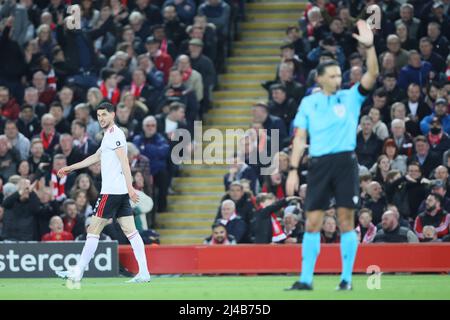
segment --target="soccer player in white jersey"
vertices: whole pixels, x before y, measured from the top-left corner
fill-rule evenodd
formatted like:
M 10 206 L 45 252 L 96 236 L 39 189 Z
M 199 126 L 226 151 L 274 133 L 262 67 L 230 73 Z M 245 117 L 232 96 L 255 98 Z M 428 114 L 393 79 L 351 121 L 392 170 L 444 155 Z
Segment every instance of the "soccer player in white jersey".
M 150 281 L 150 275 L 148 270 L 144 244 L 142 239 L 135 226 L 130 200 L 136 203 L 140 200 L 132 184 L 132 178 L 127 155 L 127 144 L 124 132 L 114 123 L 115 116 L 114 107 L 110 102 L 102 102 L 97 108 L 97 117 L 101 127 L 104 131 L 104 136 L 100 147 L 97 152 L 82 161 L 58 170 L 58 176 L 62 177 L 73 171 L 84 168 L 101 161 L 102 188 L 94 210 L 94 215 L 87 231 L 87 238 L 78 263 L 73 269 L 56 273 L 61 277 L 66 278 L 74 284 L 80 284 L 84 271 L 93 257 L 98 246 L 99 236 L 109 219 L 116 217 L 124 233 L 130 242 L 139 267 L 139 273 L 128 282 L 139 283 Z

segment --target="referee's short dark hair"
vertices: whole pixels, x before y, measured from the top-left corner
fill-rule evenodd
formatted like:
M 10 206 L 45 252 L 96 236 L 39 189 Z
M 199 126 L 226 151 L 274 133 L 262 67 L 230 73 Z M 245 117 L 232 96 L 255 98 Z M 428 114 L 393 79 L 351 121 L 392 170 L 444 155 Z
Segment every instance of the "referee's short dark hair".
M 109 112 L 115 112 L 115 109 L 113 104 L 107 101 L 103 101 L 105 102 L 102 102 L 97 106 L 96 111 L 101 110 L 107 110 Z
M 340 67 L 339 63 L 335 60 L 330 60 L 319 64 L 317 67 L 317 74 L 318 76 L 322 76 L 325 72 L 326 68 L 333 66 Z

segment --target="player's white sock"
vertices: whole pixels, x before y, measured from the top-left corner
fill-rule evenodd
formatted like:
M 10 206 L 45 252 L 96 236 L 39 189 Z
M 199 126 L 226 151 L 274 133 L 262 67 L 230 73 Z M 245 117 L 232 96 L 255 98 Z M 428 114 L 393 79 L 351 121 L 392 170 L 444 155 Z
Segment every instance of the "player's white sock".
M 134 254 L 136 259 L 138 263 L 139 270 L 139 274 L 145 276 L 149 274 L 145 252 L 145 247 L 142 239 L 138 231 L 137 230 L 131 234 L 127 236 L 133 249 Z
M 84 271 L 93 257 L 96 251 L 98 244 L 99 240 L 99 236 L 94 234 L 87 234 L 86 241 L 82 251 L 81 256 L 78 262 L 77 267 L 80 273 L 80 277 L 81 277 Z

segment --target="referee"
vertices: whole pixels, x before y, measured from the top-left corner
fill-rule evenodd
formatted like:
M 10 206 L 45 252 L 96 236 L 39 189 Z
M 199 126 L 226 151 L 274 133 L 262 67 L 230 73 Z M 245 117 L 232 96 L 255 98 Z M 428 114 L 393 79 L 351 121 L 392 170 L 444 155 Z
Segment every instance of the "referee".
M 323 221 L 324 212 L 329 206 L 331 197 L 335 196 L 341 239 L 341 249 L 342 265 L 341 282 L 336 290 L 352 290 L 352 272 L 358 244 L 357 236 L 354 230 L 354 209 L 358 201 L 359 190 L 358 175 L 358 165 L 355 153 L 357 125 L 361 106 L 367 95 L 375 84 L 379 71 L 376 53 L 373 42 L 373 34 L 366 21 L 360 20 L 357 22 L 358 34 L 352 34 L 366 49 L 367 57 L 367 71 L 363 76 L 360 83 L 355 84 L 351 89 L 345 90 L 340 89 L 342 78 L 339 64 L 335 61 L 328 61 L 319 65 L 317 69 L 317 81 L 320 86 L 321 90 L 303 99 L 294 120 L 295 134 L 286 189 L 288 195 L 292 195 L 298 190 L 299 182 L 298 169 L 300 160 L 306 147 L 307 133 L 310 138 L 308 176 L 308 187 L 305 206 L 307 219 L 305 232 L 302 245 L 302 266 L 300 280 L 294 283 L 288 290 L 312 290 L 313 277 L 316 260 L 320 251 L 320 232 Z

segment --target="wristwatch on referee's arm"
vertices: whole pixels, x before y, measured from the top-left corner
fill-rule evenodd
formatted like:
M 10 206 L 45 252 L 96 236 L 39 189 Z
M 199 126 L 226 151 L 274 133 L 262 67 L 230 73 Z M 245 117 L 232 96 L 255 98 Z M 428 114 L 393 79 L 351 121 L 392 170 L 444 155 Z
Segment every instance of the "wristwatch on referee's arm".
M 297 171 L 298 169 L 298 167 L 295 167 L 291 165 L 289 167 L 289 171 L 294 171 L 292 170 Z

